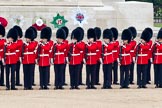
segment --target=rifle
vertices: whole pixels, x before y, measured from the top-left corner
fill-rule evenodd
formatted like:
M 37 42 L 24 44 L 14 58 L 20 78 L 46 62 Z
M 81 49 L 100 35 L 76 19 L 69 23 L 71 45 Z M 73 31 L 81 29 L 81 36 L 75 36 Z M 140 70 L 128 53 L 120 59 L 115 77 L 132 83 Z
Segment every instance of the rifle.
M 122 50 L 123 46 L 120 46 L 119 55 L 119 61 L 122 62 Z
M 55 54 L 57 49 L 56 48 L 56 42 L 53 47 L 54 55 L 53 59 L 54 58 L 55 60 L 55 55 L 57 54 Z
M 22 47 L 22 51 L 21 56 L 23 61 L 24 55 L 25 43 L 23 43 Z
M 137 46 L 136 59 L 137 60 L 138 59 L 138 55 L 140 48 L 141 43 L 140 42 Z
M 73 45 L 70 45 L 70 50 L 69 48 L 68 56 L 69 62 L 70 62 L 73 50 Z
M 86 44 L 85 49 L 85 59 L 87 62 L 88 58 L 88 54 L 87 56 L 88 52 L 88 46 Z
M 37 52 L 38 56 L 37 54 L 38 58 L 38 60 L 37 58 L 39 64 L 40 57 L 41 47 L 42 45 L 41 44 L 39 45 L 38 46 Z
M 4 64 L 6 61 L 6 51 L 7 47 L 6 49 L 7 45 L 4 45 Z
M 102 59 L 104 62 L 104 53 L 105 47 L 106 46 L 102 45 Z
M 158 44 L 156 43 L 154 43 L 153 47 L 152 58 L 154 62 L 155 53 L 157 49 L 156 45 Z

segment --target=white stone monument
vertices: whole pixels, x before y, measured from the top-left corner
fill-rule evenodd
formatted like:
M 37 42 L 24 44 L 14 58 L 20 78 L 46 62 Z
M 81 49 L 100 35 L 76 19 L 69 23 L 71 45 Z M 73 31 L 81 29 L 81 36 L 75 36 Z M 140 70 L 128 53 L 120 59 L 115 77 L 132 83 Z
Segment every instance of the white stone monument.
M 74 21 L 71 17 L 72 13 L 72 10 L 76 10 L 78 5 L 82 10 L 86 10 L 87 16 L 90 18 L 86 20 L 88 23 L 82 26 L 86 29 L 92 27 L 98 26 L 102 28 L 103 29 L 105 28 L 116 27 L 120 30 L 122 30 L 128 27 L 129 26 L 133 26 L 137 27 L 138 30 L 142 30 L 146 27 L 153 27 L 153 4 L 151 3 L 137 2 L 125 2 L 125 0 L 1 0 L 0 5 L 0 16 L 2 16 L 8 19 L 9 23 L 10 24 L 6 27 L 9 28 L 13 26 L 13 25 L 10 21 L 11 18 L 15 15 L 20 15 L 24 16 L 24 23 L 23 28 L 24 30 L 30 26 L 32 25 L 32 19 L 36 16 L 40 16 L 44 17 L 47 21 L 47 25 L 53 28 L 54 32 L 56 30 L 50 22 L 52 21 L 53 17 L 54 16 L 58 13 L 59 13 L 65 17 L 68 21 L 67 25 L 70 29 L 71 30 L 78 26 L 79 25 L 74 25 Z

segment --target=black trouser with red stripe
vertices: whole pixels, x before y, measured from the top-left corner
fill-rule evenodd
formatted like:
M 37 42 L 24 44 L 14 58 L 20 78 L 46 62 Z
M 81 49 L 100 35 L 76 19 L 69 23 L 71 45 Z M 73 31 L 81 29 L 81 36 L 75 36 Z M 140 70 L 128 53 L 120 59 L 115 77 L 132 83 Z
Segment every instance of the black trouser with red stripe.
M 159 86 L 162 87 L 162 64 L 154 64 L 154 81 L 156 86 L 159 87 Z
M 16 85 L 19 85 L 20 83 L 20 68 L 21 64 L 19 60 L 16 65 Z
M 66 82 L 66 64 L 64 64 L 63 71 L 63 84 L 67 83 Z
M 140 86 L 145 86 L 147 82 L 147 70 L 146 70 L 148 65 L 146 64 L 137 64 L 137 85 Z
M 148 63 L 146 71 L 147 69 L 147 76 L 146 80 L 147 82 L 151 81 L 151 62 L 149 58 Z
M 11 87 L 12 89 L 15 88 L 15 76 L 16 64 L 6 64 L 6 87 L 10 89 L 10 82 L 9 77 L 10 79 L 10 72 L 11 74 Z
M 32 82 L 33 75 L 33 71 L 34 72 L 33 68 L 35 64 L 23 64 L 24 80 L 24 88 L 28 89 L 32 88 L 32 84 L 33 80 Z
M 97 61 L 96 67 L 95 78 L 95 84 L 98 84 L 99 83 L 99 79 L 100 67 L 100 61 Z
M 58 87 L 62 87 L 63 85 L 63 76 L 64 68 L 65 64 L 54 64 L 55 80 L 55 86 Z
M 79 83 L 79 69 L 80 65 L 79 64 L 77 65 L 69 65 L 70 79 L 70 83 L 71 87 L 78 87 L 79 85 L 78 81 Z
M 46 87 L 47 87 L 48 83 L 48 71 L 49 73 L 48 69 L 49 71 L 49 66 L 39 66 L 40 78 L 40 87 L 43 87 L 41 88 Z
M 0 75 L 0 85 L 4 85 L 4 66 L 1 60 L 0 63 L 0 72 L 1 70 Z
M 83 83 L 82 80 L 82 72 L 83 66 L 83 62 L 82 62 L 79 67 L 79 85 Z
M 121 65 L 120 68 L 120 83 L 121 87 L 128 87 L 129 85 L 129 75 L 130 65 Z
M 113 83 L 117 83 L 118 81 L 118 64 L 117 60 L 115 61 L 114 62 L 112 66 L 113 74 Z
M 33 69 L 32 76 L 32 84 L 35 84 L 35 79 L 34 81 L 35 77 L 35 65 L 36 64 L 32 65 L 32 71 Z
M 104 80 L 103 87 L 111 87 L 112 81 L 112 63 L 110 64 L 103 64 L 103 71 L 104 75 L 103 73 L 104 77 Z
M 86 85 L 89 87 L 93 87 L 95 84 L 95 76 L 96 68 L 96 64 L 92 65 L 88 65 L 87 63 L 86 68 Z
M 133 83 L 134 79 L 134 62 L 132 62 L 130 66 L 130 70 L 129 79 L 130 83 Z

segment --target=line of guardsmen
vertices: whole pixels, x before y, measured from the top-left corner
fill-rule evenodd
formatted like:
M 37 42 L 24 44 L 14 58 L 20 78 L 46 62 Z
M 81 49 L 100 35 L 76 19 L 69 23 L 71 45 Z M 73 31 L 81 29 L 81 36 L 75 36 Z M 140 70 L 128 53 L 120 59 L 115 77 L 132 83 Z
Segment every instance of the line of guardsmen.
M 147 88 L 146 84 L 150 84 L 151 77 L 150 73 L 151 65 L 152 62 L 154 65 L 154 77 L 156 88 L 162 88 L 162 33 L 162 29 L 160 29 L 155 42 L 153 43 L 151 39 L 153 35 L 153 32 L 151 28 L 144 29 L 141 35 L 140 40 L 138 43 L 135 40 L 137 33 L 136 28 L 133 26 L 123 30 L 121 36 L 121 43 L 119 43 L 118 38 L 118 31 L 116 28 L 106 29 L 102 33 L 100 27 L 89 28 L 87 32 L 87 41 L 85 42 L 83 41 L 84 37 L 84 31 L 82 27 L 78 27 L 72 31 L 71 36 L 71 42 L 68 42 L 67 38 L 69 34 L 69 30 L 67 27 L 63 27 L 57 30 L 56 35 L 56 42 L 51 40 L 52 32 L 51 27 L 46 27 L 41 30 L 40 37 L 41 40 L 39 42 L 35 40 L 37 37 L 37 30 L 33 27 L 29 27 L 25 32 L 25 39 L 23 42 L 22 38 L 23 34 L 22 30 L 19 26 L 15 26 L 9 30 L 6 39 L 4 38 L 5 34 L 5 28 L 0 24 L 0 66 L 1 70 L 0 77 L 0 86 L 4 86 L 4 67 L 6 71 L 6 90 L 17 90 L 16 86 L 23 86 L 20 83 L 20 65 L 23 64 L 24 84 L 24 90 L 33 90 L 32 86 L 35 86 L 34 79 L 35 67 L 36 63 L 39 66 L 40 90 L 45 89 L 49 89 L 48 87 L 50 84 L 50 66 L 54 65 L 55 80 L 54 83 L 55 89 L 64 89 L 63 85 L 67 85 L 65 82 L 66 64 L 70 65 L 69 66 L 70 78 L 70 83 L 71 89 L 79 89 L 79 85 L 84 85 L 82 81 L 82 72 L 83 64 L 87 65 L 86 66 L 86 89 L 96 89 L 95 85 L 100 85 L 99 81 L 100 69 L 102 63 L 103 75 L 103 85 L 102 89 L 112 89 L 111 84 L 120 85 L 121 89 L 125 88 L 129 88 L 129 84 L 134 84 L 134 68 L 135 62 L 137 65 L 137 82 L 138 88 Z M 118 83 L 118 66 L 120 69 L 120 83 Z M 100 40 L 101 35 L 102 35 L 103 41 Z

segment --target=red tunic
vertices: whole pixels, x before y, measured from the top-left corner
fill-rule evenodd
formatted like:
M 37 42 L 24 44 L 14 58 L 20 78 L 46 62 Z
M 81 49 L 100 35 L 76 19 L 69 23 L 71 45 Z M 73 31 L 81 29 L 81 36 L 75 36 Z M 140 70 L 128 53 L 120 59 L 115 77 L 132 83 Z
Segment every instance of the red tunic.
M 102 51 L 103 53 L 102 56 L 103 60 L 103 64 L 109 64 L 114 62 L 112 51 L 114 47 L 114 45 L 115 44 L 111 43 L 106 46 L 104 45 L 105 46 L 101 46 L 103 47 Z M 105 51 L 103 51 L 103 50 L 104 50 Z
M 131 63 L 131 58 L 130 54 L 131 46 L 130 44 L 126 44 L 128 45 L 123 45 L 122 48 L 121 59 L 120 63 L 122 64 L 120 65 L 130 65 Z
M 119 41 L 114 41 L 113 43 L 114 45 L 114 49 L 112 50 L 113 54 L 114 61 L 116 61 L 119 57 Z
M 154 56 L 153 61 L 154 59 L 153 63 L 156 64 L 162 64 L 162 44 L 160 43 L 159 43 L 152 47 L 154 49 L 152 49 L 154 52 Z
M 149 47 L 148 55 L 148 59 L 152 58 L 152 53 L 151 49 L 152 47 L 152 43 L 153 43 L 151 39 L 148 43 Z
M 82 60 L 82 55 L 81 57 L 80 51 L 83 51 L 85 47 L 84 47 L 82 43 L 78 42 L 80 43 L 72 44 L 74 43 L 69 44 L 69 49 L 68 47 L 69 54 L 69 58 L 70 62 L 69 60 L 70 64 L 71 65 L 76 65 L 81 64 Z
M 131 51 L 130 52 L 132 60 L 133 58 L 134 57 L 136 56 L 134 51 L 135 51 L 136 46 L 136 42 L 137 41 L 133 40 L 130 42 L 131 46 Z
M 137 45 L 136 50 L 135 52 L 139 54 L 136 55 L 138 55 L 137 58 L 137 64 L 148 64 L 148 57 L 149 59 L 148 53 L 150 48 L 148 43 L 144 44 L 140 44 L 139 48 L 137 48 L 138 47 Z M 138 50 L 138 51 L 137 52 L 137 50 Z
M 97 55 L 98 61 L 100 57 L 101 59 L 101 54 L 102 46 L 102 42 L 99 40 L 96 41 L 97 47 L 97 51 L 96 49 Z
M 66 43 L 62 42 L 64 43 L 60 44 L 55 43 L 53 47 L 52 53 L 52 57 L 54 61 L 54 64 L 65 64 L 66 56 L 64 51 L 67 47 Z
M 40 51 L 38 55 L 39 55 L 38 58 L 39 56 L 39 61 L 38 62 L 39 66 L 50 66 L 50 52 L 51 46 L 49 42 L 47 42 L 47 43 L 43 45 L 39 45 L 40 49 Z
M 4 43 L 7 41 L 4 39 L 0 39 L 0 61 L 1 61 L 3 57 L 4 59 Z
M 23 42 L 20 38 L 19 40 L 17 40 L 16 44 L 17 42 L 17 48 L 16 52 L 17 56 L 17 61 L 19 61 L 19 57 L 21 57 L 22 50 Z
M 35 62 L 35 49 L 37 45 L 37 43 L 36 45 L 34 41 L 32 42 L 31 42 L 28 44 L 26 45 L 25 43 L 23 46 L 24 50 L 23 48 L 24 52 L 23 50 L 22 60 L 22 63 L 25 64 L 34 64 Z
M 97 60 L 98 60 L 96 49 L 97 51 L 97 46 L 96 42 L 91 43 L 93 44 L 86 45 L 86 50 L 85 54 L 86 64 L 91 65 L 97 64 Z
M 5 59 L 6 60 L 5 63 L 8 64 L 16 64 L 17 62 L 17 57 L 16 53 L 17 47 L 17 43 L 14 42 L 6 45 Z

